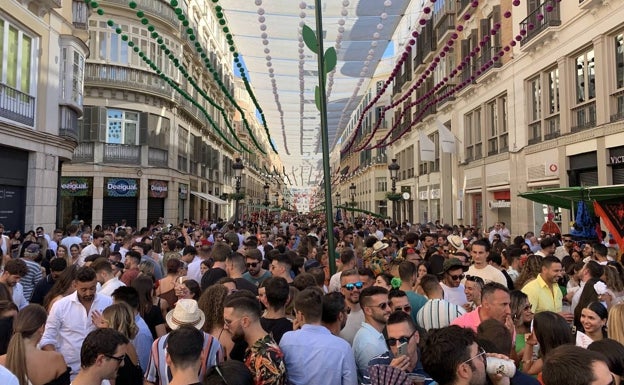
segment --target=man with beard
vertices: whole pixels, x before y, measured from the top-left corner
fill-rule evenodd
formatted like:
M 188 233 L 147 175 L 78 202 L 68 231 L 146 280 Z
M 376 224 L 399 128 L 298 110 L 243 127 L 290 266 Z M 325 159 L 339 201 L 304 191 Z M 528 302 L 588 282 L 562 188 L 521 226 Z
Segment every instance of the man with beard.
M 19 282 L 28 272 L 28 267 L 22 259 L 10 259 L 5 265 L 4 270 L 0 276 L 0 283 L 5 284 L 11 293 L 13 301 L 19 309 L 26 307 L 29 302 L 25 299 L 22 286 Z
M 365 322 L 363 322 L 361 327 L 355 335 L 352 346 L 355 357 L 358 370 L 358 379 L 361 383 L 368 374 L 368 364 L 370 360 L 388 350 L 383 333 L 382 332 L 385 326 L 391 311 L 388 299 L 388 292 L 386 288 L 372 286 L 363 290 L 360 295 L 360 304 L 364 313 Z
M 255 385 L 283 385 L 286 381 L 286 369 L 281 350 L 273 338 L 262 327 L 260 321 L 261 309 L 259 303 L 253 295 L 241 291 L 227 297 L 224 303 L 224 329 L 230 331 L 232 342 L 246 341 L 248 346 L 245 353 L 244 363 L 252 373 Z
M 116 330 L 109 328 L 102 328 L 94 331 L 88 334 L 85 339 L 80 350 L 80 363 L 81 367 L 80 371 L 72 383 L 74 385 L 99 385 L 106 382 L 103 380 L 115 380 L 118 370 L 123 364 L 125 355 L 127 354 L 127 345 L 129 342 L 127 338 Z
M 101 313 L 104 309 L 112 304 L 112 299 L 108 296 L 96 294 L 97 279 L 95 271 L 89 267 L 82 267 L 77 270 L 73 285 L 75 292 L 59 300 L 52 306 L 40 344 L 42 350 L 57 351 L 63 355 L 67 363 L 71 368 L 72 380 L 80 370 L 81 348 L 84 338 L 92 331 L 96 329 L 92 319 L 95 314 Z
M 509 291 L 506 286 L 494 282 L 490 282 L 483 287 L 482 292 L 482 304 L 473 311 L 467 313 L 451 322 L 451 325 L 457 325 L 462 327 L 469 328 L 476 332 L 479 325 L 484 321 L 490 319 L 495 319 L 504 324 L 512 331 L 514 328 L 511 318 L 510 297 Z
M 363 289 L 363 284 L 360 279 L 359 272 L 355 269 L 350 269 L 342 272 L 340 279 L 340 292 L 345 298 L 346 305 L 349 309 L 349 311 L 345 326 L 339 331 L 339 336 L 351 344 L 352 344 L 356 333 L 361 327 L 364 320 L 364 314 L 359 303 L 361 290 Z
M 440 329 L 435 329 L 430 332 L 424 344 L 422 355 L 423 368 L 439 385 L 486 385 L 487 381 L 486 374 L 486 353 L 477 343 L 475 334 L 472 330 L 456 326 L 450 326 Z M 490 375 L 491 382 L 495 385 L 504 385 L 510 383 L 508 377 Z M 508 358 L 503 355 L 497 354 L 487 354 L 487 355 L 502 358 Z
M 245 279 L 253 284 L 257 287 L 261 285 L 263 281 L 271 277 L 271 273 L 262 267 L 262 252 L 258 249 L 251 249 L 244 252 L 245 258 L 245 263 L 247 270 L 241 277 Z
M 351 310 L 347 305 L 345 301 L 345 298 L 341 293 L 333 292 L 324 295 L 322 301 L 323 307 L 321 323 L 334 335 L 338 336 L 340 332 L 345 326 L 347 322 L 347 318 Z
M 444 299 L 451 303 L 460 306 L 462 306 L 468 302 L 465 293 L 465 288 L 461 281 L 464 277 L 464 273 L 467 269 L 461 261 L 457 258 L 450 258 L 443 263 L 443 276 L 442 281 L 440 284 L 444 292 Z

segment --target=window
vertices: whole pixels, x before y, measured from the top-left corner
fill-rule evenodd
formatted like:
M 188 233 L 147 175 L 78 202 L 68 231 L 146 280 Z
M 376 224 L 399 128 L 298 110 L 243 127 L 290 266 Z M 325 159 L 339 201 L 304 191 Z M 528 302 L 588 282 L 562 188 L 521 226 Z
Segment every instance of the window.
M 476 109 L 465 115 L 465 136 L 466 150 L 465 157 L 466 161 L 470 161 L 480 159 L 482 158 L 482 136 L 481 111 L 481 107 Z
M 596 121 L 595 92 L 595 61 L 594 52 L 593 48 L 580 54 L 575 58 L 576 74 L 576 105 L 572 109 L 572 120 L 571 131 L 575 132 L 595 126 Z
M 507 113 L 507 95 L 502 95 L 486 103 L 485 109 L 486 115 L 486 131 L 488 134 L 488 155 L 494 155 L 508 151 Z
M 83 100 L 83 89 L 84 75 L 85 59 L 84 55 L 73 47 L 61 47 L 60 90 L 61 94 L 60 96 L 62 101 L 72 103 L 78 106 L 82 106 Z
M 376 191 L 379 192 L 386 192 L 388 183 L 386 177 L 377 177 L 376 180 Z
M 611 96 L 611 122 L 624 119 L 624 33 L 621 33 L 614 37 L 615 49 L 615 61 L 616 83 L 616 91 Z
M 106 143 L 117 144 L 136 145 L 138 142 L 139 113 L 137 112 L 114 109 L 107 109 L 106 141 Z
M 529 144 L 539 143 L 543 140 L 549 140 L 560 136 L 560 125 L 559 114 L 560 110 L 559 97 L 559 72 L 558 67 L 553 67 L 542 72 L 527 82 L 529 114 L 528 141 Z

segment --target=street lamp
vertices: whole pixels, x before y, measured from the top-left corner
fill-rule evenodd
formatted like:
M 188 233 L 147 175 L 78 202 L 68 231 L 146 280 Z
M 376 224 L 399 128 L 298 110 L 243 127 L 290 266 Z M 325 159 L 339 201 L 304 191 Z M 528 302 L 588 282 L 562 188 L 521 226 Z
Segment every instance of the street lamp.
M 237 197 L 235 205 L 235 224 L 239 224 L 239 198 L 238 194 L 240 193 L 242 173 L 244 166 L 242 162 L 241 158 L 235 158 L 235 162 L 232 166 L 234 173 L 235 180 L 236 184 L 235 185 L 235 189 Z
M 278 204 L 279 193 L 277 191 L 274 195 L 275 199 L 275 207 L 279 207 Z
M 355 197 L 356 187 L 354 183 L 352 182 L 349 188 L 351 197 L 352 215 L 352 220 L 355 224 Z
M 340 192 L 337 192 L 336 195 L 336 204 L 339 205 L 341 204 L 340 197 L 341 199 L 341 195 Z
M 390 173 L 390 177 L 392 182 L 392 186 L 391 189 L 393 196 L 396 192 L 396 182 L 398 178 L 398 172 L 400 168 L 400 165 L 398 164 L 396 159 L 392 159 L 392 164 L 388 165 L 388 169 Z M 393 200 L 392 204 L 393 210 L 393 220 L 396 219 L 396 209 L 397 201 Z

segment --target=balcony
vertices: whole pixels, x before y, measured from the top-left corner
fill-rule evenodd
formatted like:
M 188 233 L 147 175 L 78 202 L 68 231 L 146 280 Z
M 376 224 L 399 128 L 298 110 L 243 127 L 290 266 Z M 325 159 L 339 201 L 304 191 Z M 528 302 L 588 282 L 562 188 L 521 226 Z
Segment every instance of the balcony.
M 134 145 L 114 144 L 108 143 L 104 143 L 103 152 L 103 163 L 127 164 L 140 165 L 141 163 L 141 146 Z
M 572 119 L 571 132 L 574 133 L 582 131 L 591 128 L 595 127 L 596 123 L 596 114 L 595 99 L 582 105 L 576 107 L 572 109 Z
M 476 63 L 476 69 L 481 69 L 487 64 L 491 61 L 491 66 L 486 69 L 483 69 L 481 75 L 485 74 L 488 71 L 492 68 L 500 68 L 502 65 L 500 59 L 495 61 L 492 60 L 495 55 L 503 49 L 500 47 L 496 47 L 484 46 L 481 50 L 481 55 L 477 58 Z
M 561 25 L 560 8 L 559 2 L 547 1 L 540 5 L 525 19 L 520 24 L 520 30 L 526 31 L 526 35 L 520 42 L 521 46 L 523 46 L 549 27 Z M 546 9 L 547 6 L 553 6 L 552 10 L 549 13 Z
M 529 136 L 528 137 L 528 144 L 530 145 L 535 144 L 541 142 L 542 138 L 542 135 L 541 120 L 529 124 L 528 131 Z
M 180 25 L 180 21 L 172 8 L 165 2 L 161 0 L 134 0 L 137 4 L 136 10 L 143 10 L 149 18 L 155 17 L 171 25 L 177 29 Z M 118 5 L 127 10 L 128 5 L 128 0 L 102 0 L 101 3 L 108 3 Z
M 144 70 L 113 65 L 92 63 L 86 63 L 85 68 L 84 80 L 85 86 L 98 87 L 96 86 L 107 87 L 117 89 L 124 88 L 143 93 L 154 94 L 169 100 L 172 98 L 173 88 L 156 74 Z
M 168 167 L 168 151 L 166 150 L 150 147 L 149 146 L 148 153 L 148 165 L 158 167 Z
M 94 162 L 94 142 L 83 142 L 78 144 L 74 150 L 72 161 L 73 163 Z
M 7 119 L 30 126 L 34 126 L 35 104 L 35 98 L 0 82 L 0 116 Z
M 548 140 L 556 138 L 560 136 L 560 123 L 559 114 L 546 118 L 545 123 L 545 127 L 544 140 Z
M 610 121 L 613 122 L 621 120 L 624 120 L 624 90 L 623 90 L 611 95 L 612 105 L 616 112 L 610 116 Z
M 82 0 L 73 0 L 72 5 L 72 23 L 75 28 L 83 30 L 88 30 L 88 19 L 90 15 L 90 7 Z
M 79 135 L 78 124 L 78 114 L 73 110 L 66 106 L 59 106 L 59 136 L 64 137 L 75 142 L 78 142 Z
M 437 43 L 442 44 L 451 33 L 455 31 L 455 13 L 445 13 L 440 16 L 439 20 L 436 24 L 435 29 L 436 27 Z

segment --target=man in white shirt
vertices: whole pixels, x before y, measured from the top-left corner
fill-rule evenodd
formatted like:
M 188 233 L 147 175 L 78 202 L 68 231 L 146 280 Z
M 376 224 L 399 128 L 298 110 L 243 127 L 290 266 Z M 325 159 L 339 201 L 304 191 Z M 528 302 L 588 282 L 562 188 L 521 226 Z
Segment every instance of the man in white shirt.
M 116 289 L 121 286 L 125 286 L 126 285 L 122 282 L 114 275 L 111 264 L 106 258 L 102 257 L 97 259 L 93 262 L 91 266 L 96 273 L 96 278 L 100 286 L 98 293 L 104 295 L 111 296 Z
M 468 302 L 465 293 L 465 287 L 461 282 L 464 277 L 464 273 L 467 269 L 461 261 L 457 258 L 450 258 L 443 263 L 443 278 L 440 284 L 444 292 L 444 296 L 443 299 L 458 306 L 462 306 Z
M 80 266 L 84 265 L 84 259 L 90 255 L 97 254 L 101 254 L 103 250 L 102 243 L 104 239 L 104 233 L 99 231 L 93 232 L 93 239 L 92 243 L 87 246 L 82 250 L 80 259 L 78 263 L 79 267 Z
M 67 230 L 68 234 L 68 236 L 67 236 L 61 240 L 61 245 L 64 245 L 68 250 L 72 247 L 71 246 L 75 244 L 79 245 L 82 241 L 80 237 L 78 235 L 77 237 L 78 227 L 77 225 L 70 225 Z
M 487 256 L 489 255 L 490 245 L 484 238 L 476 241 L 472 244 L 471 253 L 473 264 L 467 271 L 467 275 L 477 276 L 483 279 L 486 284 L 490 282 L 496 282 L 506 287 L 507 287 L 507 280 L 502 272 L 487 263 Z
M 28 301 L 25 299 L 22 286 L 19 282 L 28 272 L 28 267 L 22 259 L 10 259 L 5 265 L 4 270 L 0 276 L 0 283 L 5 284 L 12 294 L 12 298 L 18 309 L 22 309 L 28 305 Z
M 81 348 L 86 336 L 96 328 L 92 318 L 113 303 L 110 297 L 96 293 L 97 280 L 95 271 L 89 267 L 80 267 L 77 271 L 73 285 L 77 291 L 59 300 L 51 308 L 40 344 L 42 350 L 57 351 L 63 355 L 67 364 L 71 367 L 71 377 L 74 378 L 80 370 L 81 364 L 80 356 Z
M 9 237 L 6 235 L 4 235 L 4 228 L 3 224 L 0 223 L 0 257 L 6 255 L 10 252 L 9 245 Z
M 185 246 L 182 252 L 181 259 L 182 261 L 186 262 L 188 266 L 187 277 L 194 280 L 198 283 L 201 283 L 202 275 L 200 269 L 202 259 L 197 255 L 197 251 L 195 247 L 191 246 Z

